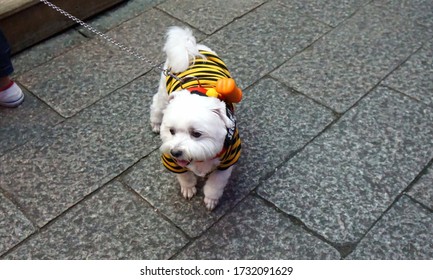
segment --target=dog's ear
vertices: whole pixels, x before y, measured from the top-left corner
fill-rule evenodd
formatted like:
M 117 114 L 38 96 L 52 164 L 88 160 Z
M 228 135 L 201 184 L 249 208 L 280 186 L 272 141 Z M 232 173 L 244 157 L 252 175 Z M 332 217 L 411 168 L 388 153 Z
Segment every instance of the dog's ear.
M 221 102 L 219 107 L 212 110 L 212 111 L 218 115 L 223 121 L 226 127 L 226 128 L 230 129 L 234 127 L 235 126 L 235 122 L 234 119 L 229 118 L 228 114 L 227 116 L 227 111 L 225 103 Z

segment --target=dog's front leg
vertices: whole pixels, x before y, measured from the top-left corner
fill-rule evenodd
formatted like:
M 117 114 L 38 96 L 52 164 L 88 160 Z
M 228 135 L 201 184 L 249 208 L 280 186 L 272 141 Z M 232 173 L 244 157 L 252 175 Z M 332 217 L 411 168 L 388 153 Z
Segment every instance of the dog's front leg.
M 225 170 L 217 170 L 210 174 L 208 180 L 207 180 L 203 190 L 205 196 L 204 201 L 206 206 L 208 210 L 213 210 L 216 206 L 224 191 L 224 189 L 227 184 L 229 179 L 232 172 L 233 166 Z
M 197 191 L 196 189 L 197 179 L 193 172 L 187 171 L 188 172 L 181 173 L 176 175 L 181 187 L 181 190 L 182 194 L 186 199 L 190 199 L 195 195 Z

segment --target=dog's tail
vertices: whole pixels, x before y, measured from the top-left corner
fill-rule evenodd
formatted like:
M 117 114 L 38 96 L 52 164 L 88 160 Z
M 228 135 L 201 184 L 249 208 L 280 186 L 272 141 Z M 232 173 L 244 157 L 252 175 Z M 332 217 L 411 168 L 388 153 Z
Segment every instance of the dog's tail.
M 163 49 L 166 53 L 167 57 L 167 63 L 169 68 L 171 68 L 172 72 L 176 73 L 184 71 L 189 67 L 190 61 L 194 59 L 196 56 L 200 56 L 199 49 L 198 51 L 196 40 L 192 33 L 190 29 L 174 26 L 170 27 L 167 33 L 167 39 Z

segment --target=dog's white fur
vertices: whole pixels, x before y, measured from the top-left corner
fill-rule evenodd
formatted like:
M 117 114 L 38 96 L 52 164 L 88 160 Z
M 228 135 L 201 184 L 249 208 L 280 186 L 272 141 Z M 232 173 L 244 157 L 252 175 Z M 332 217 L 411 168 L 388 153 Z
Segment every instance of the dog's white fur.
M 204 200 L 206 207 L 210 210 L 215 208 L 222 194 L 231 174 L 233 166 L 225 170 L 215 170 L 221 161 L 216 156 L 223 148 L 224 142 L 228 128 L 232 128 L 235 124 L 226 116 L 226 104 L 218 99 L 199 96 L 194 94 L 190 94 L 186 89 L 167 94 L 165 75 L 161 74 L 158 92 L 154 95 L 150 114 L 151 125 L 154 132 L 159 132 L 163 143 L 160 150 L 164 153 L 171 154 L 177 161 L 179 165 L 187 167 L 189 171 L 176 175 L 181 187 L 182 195 L 188 199 L 192 198 L 196 193 L 197 176 L 204 177 L 208 175 L 203 191 L 205 196 Z M 164 47 L 167 57 L 164 68 L 170 68 L 175 74 L 186 70 L 195 57 L 200 56 L 199 50 L 213 51 L 209 48 L 197 43 L 190 30 L 172 26 L 167 33 L 167 39 Z

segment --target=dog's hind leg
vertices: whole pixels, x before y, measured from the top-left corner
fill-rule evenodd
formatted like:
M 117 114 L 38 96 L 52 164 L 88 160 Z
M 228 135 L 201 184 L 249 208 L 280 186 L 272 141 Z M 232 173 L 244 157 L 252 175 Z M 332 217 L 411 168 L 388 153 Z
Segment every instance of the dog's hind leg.
M 158 89 L 158 91 L 153 97 L 152 106 L 151 104 L 150 111 L 150 119 L 151 125 L 153 132 L 158 133 L 159 133 L 162 120 L 163 116 L 163 112 L 166 107 L 168 103 L 168 95 L 166 91 L 165 77 L 162 73 Z

